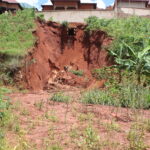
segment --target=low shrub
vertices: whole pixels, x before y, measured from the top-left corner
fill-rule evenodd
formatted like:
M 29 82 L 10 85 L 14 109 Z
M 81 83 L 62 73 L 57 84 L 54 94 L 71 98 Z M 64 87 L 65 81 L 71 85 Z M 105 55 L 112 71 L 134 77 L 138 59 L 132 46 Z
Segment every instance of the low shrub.
M 144 139 L 144 132 L 141 130 L 135 128 L 131 128 L 128 134 L 127 138 L 129 142 L 129 146 L 128 149 L 131 150 L 145 150 L 149 147 L 146 145 L 145 146 Z
M 9 90 L 5 88 L 0 88 L 0 150 L 11 150 L 11 149 L 9 145 L 5 136 L 5 132 L 10 129 L 12 124 L 14 121 L 14 119 L 13 114 L 12 114 L 9 100 L 5 99 L 6 98 L 2 95 L 5 93 L 9 93 L 11 91 L 7 91 Z
M 113 102 L 112 98 L 114 98 L 110 96 L 107 91 L 93 90 L 89 91 L 88 91 L 84 93 L 83 94 L 81 100 L 83 103 L 88 104 L 94 104 L 109 105 L 115 105 L 111 103 Z
M 94 69 L 92 72 L 93 77 L 94 77 L 99 80 L 105 79 L 109 80 L 107 79 L 113 79 L 117 77 L 114 75 L 117 75 L 118 71 L 117 69 L 112 66 L 113 67 L 105 67 L 98 69 Z
M 88 104 L 95 104 L 108 105 L 132 108 L 139 109 L 150 109 L 150 98 L 149 87 L 137 86 L 138 85 L 129 84 L 127 85 L 120 85 L 117 87 L 112 87 L 107 89 L 107 91 L 103 90 L 94 90 L 88 91 L 83 93 L 81 98 L 81 102 Z
M 78 145 L 81 149 L 90 150 L 97 150 L 101 149 L 100 138 L 100 137 L 92 126 L 88 126 L 90 127 L 87 127 L 83 133 L 82 137 L 81 135 L 78 141 Z
M 150 96 L 149 87 L 146 88 L 142 86 L 139 86 L 130 84 L 128 85 L 120 88 L 119 93 L 118 92 L 120 104 L 123 107 L 135 108 L 138 109 L 138 108 L 145 109 L 150 109 Z
M 67 21 L 63 21 L 61 24 L 62 27 L 68 28 L 69 24 Z
M 37 14 L 36 17 L 38 20 L 43 21 L 45 20 L 44 15 L 45 14 Z
M 72 99 L 68 96 L 64 95 L 64 93 L 62 92 L 57 92 L 59 93 L 54 93 L 50 99 L 51 100 L 57 102 L 63 102 L 67 103 Z
M 83 76 L 84 74 L 85 73 L 81 70 L 71 70 L 70 72 L 74 74 L 75 75 L 79 76 Z

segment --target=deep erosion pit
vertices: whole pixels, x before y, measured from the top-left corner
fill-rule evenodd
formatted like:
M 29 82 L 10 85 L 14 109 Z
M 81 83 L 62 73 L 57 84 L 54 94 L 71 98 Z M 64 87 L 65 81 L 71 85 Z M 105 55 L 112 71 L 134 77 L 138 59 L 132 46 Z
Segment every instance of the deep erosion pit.
M 26 59 L 26 66 L 23 70 L 23 73 L 25 81 L 26 87 L 33 90 L 38 90 L 58 88 L 65 85 L 80 87 L 85 87 L 83 88 L 89 87 L 93 80 L 91 73 L 93 69 L 111 65 L 111 61 L 106 50 L 103 48 L 108 45 L 112 40 L 106 33 L 102 31 L 98 31 L 90 33 L 85 32 L 86 25 L 82 24 L 72 23 L 66 27 L 54 22 L 42 23 L 37 22 L 37 29 L 34 35 L 37 37 L 37 41 L 33 50 L 31 51 Z M 71 72 L 80 72 L 84 73 L 79 76 Z

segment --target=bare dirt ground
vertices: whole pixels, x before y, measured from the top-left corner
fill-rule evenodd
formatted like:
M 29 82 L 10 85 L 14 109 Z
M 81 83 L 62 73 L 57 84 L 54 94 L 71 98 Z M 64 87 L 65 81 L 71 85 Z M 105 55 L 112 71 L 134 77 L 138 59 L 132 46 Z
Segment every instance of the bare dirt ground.
M 77 89 L 73 89 L 65 92 L 65 94 L 71 96 L 72 101 L 68 104 L 64 103 L 60 103 L 51 101 L 51 97 L 53 93 L 45 92 L 21 94 L 11 94 L 9 95 L 12 100 L 14 107 L 14 113 L 18 117 L 19 123 L 20 132 L 24 134 L 24 138 L 30 146 L 26 149 L 33 150 L 31 149 L 43 150 L 47 150 L 52 149 L 51 146 L 54 145 L 58 145 L 65 150 L 76 150 L 85 149 L 84 138 L 84 134 L 86 129 L 91 125 L 97 135 L 99 135 L 101 144 L 101 149 L 106 150 L 122 150 L 126 149 L 129 145 L 129 141 L 128 136 L 130 130 L 135 126 L 139 127 L 142 123 L 143 126 L 147 124 L 145 122 L 150 116 L 150 111 L 140 110 L 134 110 L 123 108 L 117 108 L 109 106 L 91 105 L 86 105 L 79 102 L 81 96 L 81 92 Z M 150 146 L 150 132 L 144 127 L 144 143 L 148 146 Z M 16 137 L 13 135 L 9 135 L 9 137 Z

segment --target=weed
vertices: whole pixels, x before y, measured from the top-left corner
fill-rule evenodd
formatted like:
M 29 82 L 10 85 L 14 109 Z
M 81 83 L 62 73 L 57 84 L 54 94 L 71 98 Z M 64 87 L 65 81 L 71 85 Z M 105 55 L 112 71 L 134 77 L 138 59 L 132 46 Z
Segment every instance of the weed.
M 95 130 L 92 126 L 90 126 L 86 128 L 83 134 L 83 136 L 80 136 L 80 140 L 78 141 L 78 145 L 81 149 L 85 150 L 83 149 L 94 150 L 99 150 L 100 148 L 100 138 L 97 134 Z
M 144 133 L 143 129 L 136 128 L 138 127 L 135 125 L 133 126 L 132 127 L 129 132 L 127 138 L 129 142 L 129 148 L 127 149 L 132 150 L 146 150 L 147 148 L 147 147 L 144 142 Z
M 112 97 L 110 96 L 109 95 L 107 91 L 93 90 L 89 91 L 88 91 L 82 94 L 81 101 L 82 102 L 86 104 L 98 104 L 107 105 L 105 104 L 109 105 L 113 105 L 114 102 Z
M 14 149 L 17 150 L 27 150 L 31 149 L 30 145 L 28 143 L 24 138 L 25 137 L 20 137 L 19 142 L 20 143 L 16 146 L 15 147 Z
M 29 110 L 28 110 L 25 108 L 23 108 L 21 114 L 21 115 L 28 116 L 30 114 Z
M 67 21 L 63 21 L 61 24 L 62 27 L 68 28 L 69 23 Z
M 150 119 L 148 119 L 144 121 L 144 123 L 146 131 L 150 133 Z
M 12 129 L 12 126 L 14 121 L 14 117 L 11 111 L 11 106 L 9 101 L 7 100 L 2 99 L 4 98 L 4 96 L 0 94 L 0 150 L 10 150 L 12 149 L 9 145 L 5 137 L 5 131 L 10 130 L 8 129 Z
M 44 102 L 42 98 L 40 101 L 41 102 L 36 102 L 35 101 L 34 106 L 38 108 L 37 109 L 41 111 L 44 105 Z
M 64 95 L 64 93 L 63 92 L 60 92 L 53 94 L 51 98 L 49 99 L 56 102 L 61 102 L 68 103 L 69 102 L 71 98 L 68 96 Z
M 54 21 L 53 17 L 51 17 L 50 16 L 49 21 Z
M 45 20 L 44 15 L 45 14 L 37 14 L 36 17 L 38 20 L 43 21 Z
M 19 133 L 21 129 L 20 128 L 20 124 L 18 123 L 17 122 L 13 128 L 13 130 L 17 133 Z
M 17 111 L 20 111 L 21 109 L 21 102 L 19 101 L 17 101 L 13 103 L 12 108 L 13 109 Z
M 8 102 L 1 99 L 0 100 L 0 127 L 8 127 L 11 122 L 12 122 L 13 118 L 13 113 L 12 115 L 10 108 L 9 110 L 9 106 L 10 104 Z
M 104 67 L 100 69 L 95 69 L 92 71 L 92 75 L 97 79 L 100 80 L 105 79 L 110 81 L 108 82 L 112 82 L 113 79 L 113 83 L 116 79 L 116 76 L 118 72 L 118 70 L 116 68 L 112 67 Z
M 73 138 L 78 138 L 79 134 L 78 132 L 79 132 L 78 128 L 76 127 L 72 127 L 69 133 L 70 137 Z
M 81 101 L 82 102 L 86 104 L 93 104 L 110 105 L 119 107 L 126 107 L 138 109 L 138 108 L 145 109 L 149 109 L 150 107 L 150 98 L 149 87 L 138 86 L 133 84 L 129 84 L 125 83 L 127 84 L 118 85 L 118 87 L 114 86 L 108 88 L 106 92 L 106 90 L 93 90 L 85 92 L 82 94 Z
M 0 132 L 0 150 L 12 150 L 12 149 L 9 145 L 6 139 L 5 138 L 5 134 L 1 129 Z
M 114 150 L 118 149 L 118 148 L 120 145 L 120 143 L 108 140 L 105 140 L 101 142 L 101 145 L 102 149 L 106 149 L 104 148 Z M 121 148 L 121 150 L 122 150 L 122 149 Z
M 58 121 L 58 117 L 56 116 L 54 111 L 49 111 L 45 113 L 45 115 L 46 119 L 47 119 L 53 122 L 57 122 Z
M 70 72 L 74 74 L 75 75 L 79 76 L 83 76 L 84 74 L 85 73 L 81 70 L 71 70 Z
M 4 94 L 8 94 L 12 93 L 12 90 L 5 87 L 0 87 L 0 95 Z
M 120 127 L 119 124 L 115 123 L 117 122 L 112 121 L 109 123 L 103 123 L 103 126 L 109 131 L 120 131 Z
M 84 114 L 83 113 L 78 116 L 78 120 L 83 122 L 86 121 L 92 121 L 93 117 L 94 119 L 94 115 L 95 114 L 91 113 Z
M 63 149 L 60 145 L 57 144 L 49 146 L 46 150 L 63 150 Z

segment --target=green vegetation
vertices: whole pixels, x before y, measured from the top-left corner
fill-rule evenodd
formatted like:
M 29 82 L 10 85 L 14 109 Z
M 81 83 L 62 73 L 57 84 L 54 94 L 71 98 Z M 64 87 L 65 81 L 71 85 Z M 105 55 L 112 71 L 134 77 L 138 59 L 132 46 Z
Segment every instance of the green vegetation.
M 56 144 L 57 145 L 53 145 L 47 148 L 46 150 L 62 150 L 64 149 L 60 146 Z
M 81 70 L 71 70 L 70 72 L 74 74 L 75 75 L 79 76 L 83 76 L 84 74 L 85 73 Z
M 42 21 L 46 20 L 44 19 L 44 15 L 39 13 L 39 14 L 36 15 L 36 18 L 41 21 Z
M 83 136 L 80 136 L 78 143 L 78 146 L 81 148 L 79 149 L 88 150 L 97 150 L 101 149 L 100 144 L 100 138 L 96 131 L 95 130 L 92 126 L 88 126 L 90 127 L 87 127 L 83 133 Z
M 81 102 L 85 103 L 86 104 L 93 104 L 110 105 L 120 107 L 138 108 L 149 109 L 150 109 L 150 98 L 149 87 L 145 88 L 141 86 L 131 85 L 133 84 L 126 84 L 128 85 L 123 85 L 116 87 L 118 88 L 112 87 L 110 89 L 110 87 L 106 90 L 93 90 L 85 92 L 82 95 Z
M 137 85 L 136 82 L 136 77 L 135 72 L 123 71 L 122 72 L 122 81 L 119 83 L 118 84 L 119 74 L 115 68 L 109 67 L 111 68 L 107 67 L 102 69 L 97 69 L 93 71 L 93 75 L 98 79 L 104 79 L 106 80 L 105 87 L 106 85 L 106 89 L 97 90 L 97 89 L 85 92 L 82 94 L 81 101 L 84 103 L 97 104 L 106 105 L 110 105 L 120 107 L 140 108 L 146 109 L 150 109 L 150 101 L 149 82 L 145 76 L 142 76 L 142 85 Z M 142 86 L 145 84 L 146 84 L 146 86 Z
M 0 43 L 0 53 L 6 55 L 14 56 L 14 57 L 18 56 L 23 56 L 28 53 L 27 52 L 28 49 L 33 46 L 34 40 L 35 40 L 32 34 L 32 30 L 33 31 L 35 27 L 34 18 L 34 11 L 32 10 L 30 10 L 26 9 L 28 10 L 18 11 L 17 11 L 16 15 L 10 14 L 12 13 L 4 14 L 0 15 L 0 36 L 1 34 Z
M 10 14 L 12 13 L 4 14 L 0 15 L 0 37 L 1 35 L 0 42 L 0 81 L 5 84 L 12 83 L 13 81 L 13 77 L 14 75 L 23 64 L 22 58 L 27 54 L 29 48 L 30 48 L 34 45 L 35 39 L 35 38 L 32 33 L 35 29 L 35 25 L 34 18 L 35 18 L 34 11 L 31 9 L 26 9 L 28 10 L 18 11 L 17 11 L 16 15 Z
M 10 101 L 6 99 L 5 98 L 2 94 L 0 94 L 0 150 L 10 150 L 9 144 L 5 141 L 7 141 L 5 137 L 6 131 L 10 128 L 11 124 L 13 121 L 13 115 L 11 114 Z M 0 93 L 3 93 L 4 92 L 0 90 Z
M 117 80 L 117 78 L 118 70 L 112 66 L 113 67 L 104 67 L 100 69 L 94 69 L 92 72 L 93 77 L 94 77 L 99 80 L 105 79 L 111 81 L 109 80 L 114 80 L 112 81 Z
M 57 92 L 59 93 L 54 93 L 50 99 L 51 100 L 57 102 L 62 102 L 67 103 L 72 99 L 68 96 L 64 95 L 64 93 L 62 92 Z
M 124 19 L 125 18 L 119 19 L 109 19 L 111 20 L 103 19 L 99 19 L 96 17 L 89 17 L 86 21 L 88 25 L 86 29 L 86 31 L 91 32 L 99 29 L 107 32 L 108 34 L 114 38 L 114 39 L 111 45 L 107 48 L 111 55 L 115 57 L 115 61 L 118 65 L 116 66 L 120 73 L 120 77 L 121 75 L 121 70 L 126 69 L 130 71 L 135 71 L 137 76 L 137 80 L 140 85 L 141 79 L 142 74 L 149 76 L 150 74 L 150 20 L 147 18 L 135 17 L 131 17 Z
M 52 16 L 51 18 L 50 16 L 49 21 L 53 21 L 54 20 Z
M 100 19 L 96 17 L 90 17 L 86 20 L 87 24 L 86 31 L 90 33 L 97 30 L 102 30 L 107 32 L 109 36 L 113 37 L 112 43 L 106 48 L 109 52 L 115 59 L 115 64 L 111 67 L 105 67 L 101 69 L 96 69 L 92 72 L 94 77 L 100 80 L 105 79 L 106 81 L 106 90 L 95 90 L 84 93 L 82 97 L 82 102 L 87 103 L 97 104 L 118 106 L 122 107 L 139 108 L 150 109 L 150 95 L 149 91 L 150 75 L 150 20 L 146 18 L 135 17 L 131 17 L 124 19 L 125 18 L 119 19 L 109 19 L 111 20 L 104 19 Z
M 61 24 L 62 27 L 68 28 L 69 24 L 67 21 L 63 21 Z
M 129 142 L 129 146 L 128 149 L 130 150 L 134 150 L 132 149 L 137 150 L 145 150 L 149 147 L 146 145 L 145 146 L 144 139 L 144 132 L 142 128 L 137 128 L 137 126 L 133 126 L 133 128 L 132 126 L 128 134 L 127 138 Z

